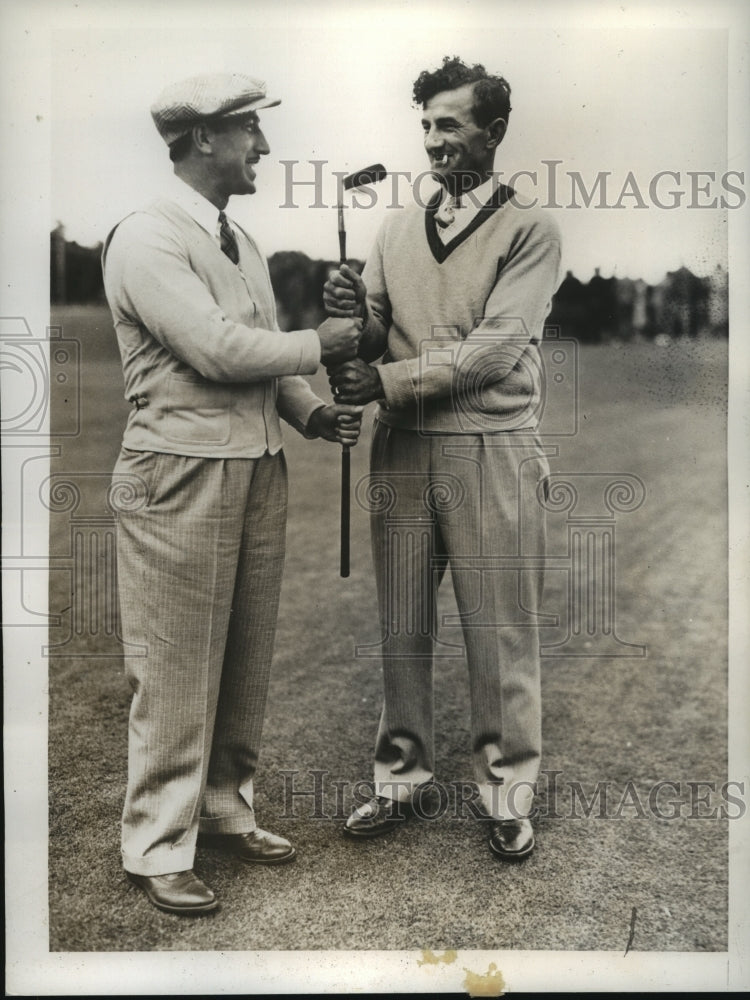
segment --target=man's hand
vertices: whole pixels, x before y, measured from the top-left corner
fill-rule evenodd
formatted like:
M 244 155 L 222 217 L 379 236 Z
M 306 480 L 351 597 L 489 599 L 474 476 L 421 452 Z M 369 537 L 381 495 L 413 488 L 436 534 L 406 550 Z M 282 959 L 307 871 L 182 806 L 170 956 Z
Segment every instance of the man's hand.
M 383 388 L 377 367 L 370 365 L 361 359 L 357 358 L 352 361 L 348 361 L 329 372 L 329 381 L 333 389 L 337 402 L 363 405 L 369 402 L 383 397 Z
M 321 342 L 321 362 L 327 369 L 356 357 L 359 340 L 361 335 L 362 321 L 358 319 L 352 319 L 328 318 L 316 329 Z
M 329 316 L 336 317 L 359 317 L 363 316 L 366 293 L 366 287 L 360 275 L 346 264 L 342 264 L 340 269 L 332 271 L 325 284 L 323 291 L 323 302 Z
M 308 431 L 329 441 L 337 442 L 342 445 L 351 446 L 356 445 L 360 433 L 363 407 L 335 404 L 318 408 L 312 414 L 308 423 Z

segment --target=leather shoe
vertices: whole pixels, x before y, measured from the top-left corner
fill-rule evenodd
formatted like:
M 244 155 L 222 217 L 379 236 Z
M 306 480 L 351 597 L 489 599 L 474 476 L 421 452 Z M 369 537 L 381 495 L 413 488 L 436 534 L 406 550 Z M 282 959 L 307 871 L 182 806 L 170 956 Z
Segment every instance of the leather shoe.
M 186 915 L 197 915 L 213 911 L 219 906 L 214 893 L 191 870 L 155 876 L 140 875 L 128 872 L 129 878 L 146 893 L 149 900 L 155 907 L 170 913 Z
M 529 856 L 534 849 L 535 841 L 531 821 L 527 818 L 494 821 L 490 824 L 489 846 L 493 853 L 504 860 L 511 861 L 517 861 Z
M 407 804 L 380 796 L 375 796 L 354 810 L 347 820 L 344 829 L 345 834 L 352 837 L 374 837 L 385 833 L 393 829 L 406 819 L 405 809 L 409 810 Z
M 197 845 L 222 849 L 232 854 L 243 862 L 269 865 L 282 864 L 293 861 L 296 856 L 296 850 L 286 839 L 256 828 L 253 832 L 234 834 L 199 834 Z

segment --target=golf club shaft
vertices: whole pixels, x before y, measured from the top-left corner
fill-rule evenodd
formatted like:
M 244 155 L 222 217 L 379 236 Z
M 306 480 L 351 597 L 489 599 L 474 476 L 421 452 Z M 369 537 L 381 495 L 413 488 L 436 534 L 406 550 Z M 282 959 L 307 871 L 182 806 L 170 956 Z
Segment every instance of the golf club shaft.
M 342 447 L 341 468 L 341 520 L 340 543 L 340 577 L 347 578 L 350 572 L 350 478 L 351 474 L 350 449 L 346 444 Z M 343 192 L 367 184 L 377 183 L 388 174 L 382 164 L 376 163 L 345 178 L 339 191 L 338 208 L 338 226 L 340 257 L 340 265 L 346 264 L 346 236 L 344 218 L 344 207 Z
M 344 221 L 344 209 L 343 204 L 338 204 L 338 229 L 340 258 L 340 264 L 346 263 L 346 235 Z
M 350 448 L 342 445 L 341 464 L 341 523 L 340 546 L 340 577 L 347 578 L 350 574 L 350 486 L 351 478 Z
M 341 456 L 341 489 L 340 512 L 340 578 L 348 578 L 350 574 L 350 495 L 351 459 L 349 446 L 343 445 Z M 344 222 L 344 208 L 341 202 L 338 207 L 338 227 L 340 258 L 340 264 L 344 264 L 346 260 L 346 234 Z

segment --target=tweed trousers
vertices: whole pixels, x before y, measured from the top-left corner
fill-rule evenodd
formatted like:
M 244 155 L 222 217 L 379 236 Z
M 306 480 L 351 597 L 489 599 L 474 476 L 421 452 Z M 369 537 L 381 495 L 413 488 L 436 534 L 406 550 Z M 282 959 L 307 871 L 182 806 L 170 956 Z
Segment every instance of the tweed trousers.
M 148 498 L 145 505 L 118 514 L 117 540 L 118 578 L 123 640 L 130 645 L 125 666 L 134 691 L 129 722 L 128 783 L 122 823 L 122 856 L 125 869 L 136 874 L 158 875 L 192 868 L 198 832 L 239 833 L 254 830 L 253 789 L 267 695 L 284 558 L 287 499 L 286 466 L 282 452 L 255 459 L 208 459 L 122 449 L 113 480 L 141 483 Z
M 549 473 L 547 459 L 535 433 L 427 435 L 377 424 L 373 439 L 369 488 L 372 501 L 371 531 L 382 637 L 384 704 L 376 743 L 374 773 L 377 794 L 406 801 L 418 785 L 434 779 L 433 667 L 436 644 L 441 642 L 436 617 L 437 589 L 449 564 L 468 665 L 474 776 L 485 813 L 498 819 L 529 814 L 541 756 L 541 701 L 537 615 L 543 591 L 543 558 L 532 559 L 535 568 L 519 568 L 519 555 L 544 556 L 546 519 L 536 491 Z

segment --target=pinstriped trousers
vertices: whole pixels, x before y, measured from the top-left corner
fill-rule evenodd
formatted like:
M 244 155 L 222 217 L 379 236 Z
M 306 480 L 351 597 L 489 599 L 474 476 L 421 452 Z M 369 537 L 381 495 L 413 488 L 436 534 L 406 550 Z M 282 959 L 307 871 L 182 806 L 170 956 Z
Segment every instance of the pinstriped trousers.
M 122 856 L 125 869 L 136 874 L 157 875 L 193 868 L 197 832 L 238 833 L 254 830 L 253 783 L 263 725 L 284 558 L 287 499 L 286 465 L 282 452 L 255 459 L 207 459 L 122 449 L 112 480 L 136 477 L 145 485 L 148 501 L 139 510 L 118 512 L 118 577 L 123 639 L 134 647 L 125 665 L 134 692 L 129 721 L 128 784 L 122 822 Z
M 376 743 L 374 772 L 376 792 L 390 799 L 409 799 L 418 785 L 434 778 L 433 665 L 437 637 L 436 606 L 438 586 L 449 563 L 465 646 L 469 680 L 474 774 L 485 811 L 496 820 L 530 813 L 541 756 L 541 701 L 537 615 L 542 599 L 543 569 L 501 568 L 496 557 L 543 556 L 545 547 L 545 516 L 535 491 L 550 469 L 536 434 L 524 432 L 427 436 L 378 423 L 372 441 L 370 490 L 377 501 L 370 520 L 382 637 L 384 704 Z

